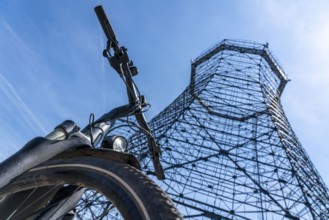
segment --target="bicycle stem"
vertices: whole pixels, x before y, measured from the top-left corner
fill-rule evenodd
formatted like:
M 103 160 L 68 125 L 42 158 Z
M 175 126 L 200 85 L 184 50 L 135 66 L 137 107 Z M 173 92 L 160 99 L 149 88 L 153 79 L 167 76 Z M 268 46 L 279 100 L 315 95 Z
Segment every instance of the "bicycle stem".
M 93 123 L 91 120 L 90 124 L 83 129 L 82 128 L 81 133 L 89 137 L 90 142 L 92 142 L 92 145 L 97 146 L 100 142 L 108 133 L 115 123 L 115 120 L 121 118 L 131 115 L 135 113 L 139 107 L 128 104 L 129 105 L 124 105 L 113 109 L 109 112 L 105 114 L 95 121 Z

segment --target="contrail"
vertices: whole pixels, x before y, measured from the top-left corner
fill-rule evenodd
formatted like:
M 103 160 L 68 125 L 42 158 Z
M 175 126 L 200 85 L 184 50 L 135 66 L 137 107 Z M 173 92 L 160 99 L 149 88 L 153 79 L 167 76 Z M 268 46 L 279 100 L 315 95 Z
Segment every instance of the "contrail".
M 40 131 L 41 130 L 44 134 L 48 133 L 44 127 L 39 121 L 37 118 L 17 93 L 11 83 L 1 74 L 0 75 L 0 88 L 4 93 L 12 102 L 17 108 L 20 112 L 22 114 L 23 118 L 30 127 L 36 131 Z

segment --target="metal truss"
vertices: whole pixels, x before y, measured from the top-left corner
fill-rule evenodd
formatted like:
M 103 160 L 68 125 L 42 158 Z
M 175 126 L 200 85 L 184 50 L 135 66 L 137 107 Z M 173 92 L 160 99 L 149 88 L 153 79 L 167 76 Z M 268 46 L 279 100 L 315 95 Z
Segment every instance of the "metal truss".
M 280 102 L 280 96 L 288 80 L 284 72 L 266 45 L 236 40 L 224 40 L 193 61 L 191 67 L 191 82 L 181 95 L 151 121 L 151 126 L 162 147 L 162 159 L 167 179 L 159 184 L 172 198 L 187 219 L 325 219 L 329 219 L 329 197 L 328 190 L 288 122 Z M 130 137 L 131 147 L 130 151 L 138 155 L 142 162 L 144 171 L 152 176 L 154 172 L 147 152 L 146 141 L 139 132 L 132 132 Z

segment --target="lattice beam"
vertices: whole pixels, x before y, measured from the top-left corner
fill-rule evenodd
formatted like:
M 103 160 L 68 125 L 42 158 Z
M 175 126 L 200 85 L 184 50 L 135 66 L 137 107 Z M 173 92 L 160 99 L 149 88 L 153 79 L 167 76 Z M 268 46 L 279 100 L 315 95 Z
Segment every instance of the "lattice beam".
M 266 45 L 242 41 L 224 40 L 192 62 L 190 84 L 181 95 L 151 121 L 151 126 L 163 148 L 162 158 L 167 177 L 166 181 L 160 183 L 177 204 L 186 218 L 201 219 L 329 219 L 329 197 L 328 190 L 293 131 L 285 115 L 280 102 L 280 96 L 288 80 L 286 75 Z M 151 164 L 147 157 L 146 142 L 138 132 L 131 135 L 131 151 L 138 154 L 143 163 L 143 170 L 149 174 L 153 173 Z

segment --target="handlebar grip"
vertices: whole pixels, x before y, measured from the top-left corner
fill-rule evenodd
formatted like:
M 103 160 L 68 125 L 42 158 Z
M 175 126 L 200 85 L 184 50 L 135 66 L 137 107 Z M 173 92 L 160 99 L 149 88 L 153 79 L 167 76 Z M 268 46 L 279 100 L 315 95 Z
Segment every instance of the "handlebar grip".
M 94 8 L 96 14 L 104 32 L 108 40 L 117 44 L 116 36 L 115 35 L 113 30 L 111 26 L 108 18 L 102 6 L 103 5 L 99 5 Z

